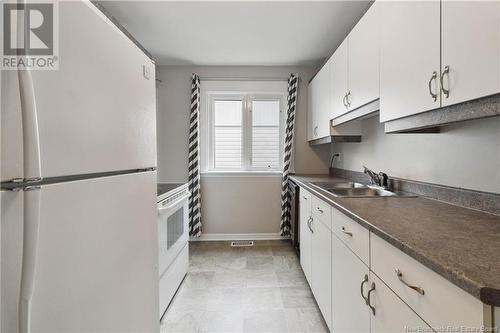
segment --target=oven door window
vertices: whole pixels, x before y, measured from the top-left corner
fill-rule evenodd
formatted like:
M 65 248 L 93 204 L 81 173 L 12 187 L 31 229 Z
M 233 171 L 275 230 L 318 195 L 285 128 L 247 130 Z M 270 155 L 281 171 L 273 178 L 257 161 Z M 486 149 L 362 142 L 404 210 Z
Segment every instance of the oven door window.
M 180 207 L 171 215 L 167 219 L 167 250 L 169 250 L 179 239 L 184 233 L 184 207 Z

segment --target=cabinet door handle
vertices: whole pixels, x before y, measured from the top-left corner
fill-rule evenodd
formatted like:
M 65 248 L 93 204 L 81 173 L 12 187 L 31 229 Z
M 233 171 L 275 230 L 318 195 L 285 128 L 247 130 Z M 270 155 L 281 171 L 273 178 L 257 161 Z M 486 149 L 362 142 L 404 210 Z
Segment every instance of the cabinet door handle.
M 323 210 L 318 207 L 317 206 L 317 210 L 321 213 L 323 214 L 325 212 Z
M 312 234 L 313 233 L 314 233 L 311 227 L 312 219 L 313 221 L 312 217 L 310 217 L 307 222 L 307 225 L 308 227 Z
M 347 92 L 344 96 L 342 101 L 343 101 L 344 108 L 345 106 L 347 109 L 346 97 L 347 99 Z
M 318 126 L 315 126 L 314 129 L 314 135 L 317 136 L 317 132 Z
M 425 290 L 419 286 L 411 285 L 403 279 L 403 274 L 399 269 L 395 269 L 396 274 L 398 278 L 403 284 L 419 293 L 419 294 L 424 295 L 425 295 Z
M 361 283 L 360 287 L 360 291 L 361 295 L 364 300 L 367 306 L 369 303 L 369 301 L 367 297 L 365 297 L 363 292 L 364 290 L 364 284 L 368 282 L 368 275 L 365 274 L 364 278 Z
M 305 196 L 303 196 L 304 201 L 305 200 L 307 200 L 309 199 Z
M 428 84 L 429 92 L 435 103 L 437 100 L 437 94 L 432 92 L 432 82 L 433 80 L 436 81 L 438 73 L 435 71 L 434 70 L 433 74 L 429 80 Z
M 342 225 L 341 230 L 342 232 L 347 235 L 351 237 L 353 237 L 353 233 L 351 232 L 346 231 L 345 227 L 343 226 Z
M 448 84 L 449 82 L 449 66 L 445 66 L 444 70 L 440 77 L 440 83 L 441 89 L 446 98 L 448 98 L 450 93 L 449 89 L 445 89 L 444 86 L 444 76 L 447 75 L 448 77 Z
M 371 305 L 371 294 L 374 290 L 375 292 L 375 284 L 376 283 L 372 282 L 371 286 L 368 292 L 367 299 L 367 304 L 370 308 L 371 309 L 374 316 L 375 316 L 375 307 Z
M 346 100 L 347 102 L 347 107 L 350 107 L 351 103 L 349 97 L 350 95 L 351 97 L 351 93 L 352 92 L 348 91 Z

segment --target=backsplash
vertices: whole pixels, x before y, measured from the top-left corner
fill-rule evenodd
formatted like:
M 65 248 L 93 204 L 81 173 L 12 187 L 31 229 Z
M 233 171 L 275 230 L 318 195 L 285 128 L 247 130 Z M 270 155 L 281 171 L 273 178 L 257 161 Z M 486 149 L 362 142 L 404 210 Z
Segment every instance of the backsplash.
M 334 167 L 349 170 L 362 171 L 362 165 L 366 166 L 372 170 L 381 171 L 398 178 L 415 180 L 420 182 L 443 185 L 453 187 L 500 194 L 500 151 L 498 147 L 500 140 L 500 117 L 475 120 L 441 127 L 441 133 L 431 134 L 384 134 L 384 124 L 380 124 L 378 117 L 374 117 L 361 120 L 362 130 L 362 143 L 337 143 L 331 144 L 330 158 L 334 152 L 342 155 L 334 161 Z
M 424 197 L 449 203 L 467 208 L 474 209 L 498 215 L 500 215 L 500 194 L 477 191 L 470 190 L 410 180 L 393 177 L 389 176 L 389 185 L 393 190 L 413 193 Z M 370 179 L 366 173 L 336 168 L 330 168 L 330 175 L 332 176 L 349 179 L 353 181 L 365 184 L 370 183 Z

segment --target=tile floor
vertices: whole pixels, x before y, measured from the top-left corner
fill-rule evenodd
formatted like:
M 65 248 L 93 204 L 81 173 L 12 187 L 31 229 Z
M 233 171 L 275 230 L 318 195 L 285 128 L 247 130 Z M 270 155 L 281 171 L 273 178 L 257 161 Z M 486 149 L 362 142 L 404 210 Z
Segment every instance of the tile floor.
M 254 247 L 240 248 L 231 248 L 229 242 L 190 242 L 190 267 L 186 277 L 163 318 L 161 326 L 162 332 L 321 332 L 329 332 L 306 281 L 297 258 L 289 242 L 281 241 L 256 241 Z

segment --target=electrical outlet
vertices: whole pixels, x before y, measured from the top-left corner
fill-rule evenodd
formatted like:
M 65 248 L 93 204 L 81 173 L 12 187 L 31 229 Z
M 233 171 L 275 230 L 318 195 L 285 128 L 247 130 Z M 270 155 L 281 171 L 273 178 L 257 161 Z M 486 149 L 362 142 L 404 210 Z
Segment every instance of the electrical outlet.
M 330 166 L 330 167 L 334 167 L 339 166 L 342 159 L 342 153 L 338 152 L 333 152 L 331 161 Z

